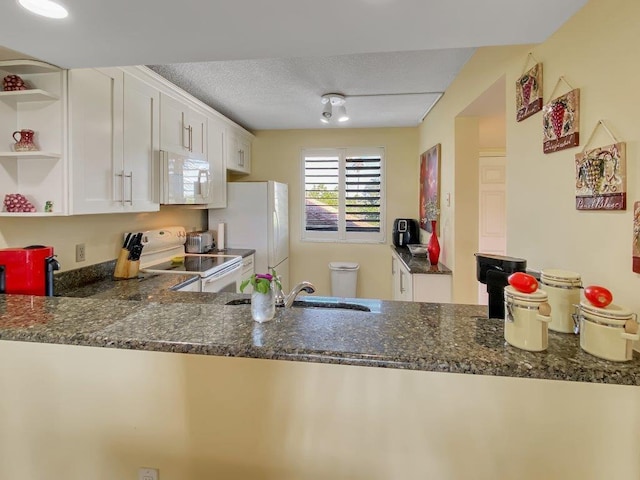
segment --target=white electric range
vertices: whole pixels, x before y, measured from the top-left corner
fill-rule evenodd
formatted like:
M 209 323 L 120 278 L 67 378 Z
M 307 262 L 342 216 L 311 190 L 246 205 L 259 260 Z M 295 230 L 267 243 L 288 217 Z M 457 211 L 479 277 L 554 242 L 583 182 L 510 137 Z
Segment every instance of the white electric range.
M 242 257 L 235 255 L 209 254 L 197 254 L 185 253 L 186 231 L 184 227 L 177 226 L 162 229 L 145 231 L 142 236 L 142 243 L 144 247 L 140 259 L 140 270 L 145 273 L 164 274 L 194 274 L 200 276 L 199 283 L 200 288 L 190 288 L 189 290 L 205 292 L 237 292 L 241 277 Z

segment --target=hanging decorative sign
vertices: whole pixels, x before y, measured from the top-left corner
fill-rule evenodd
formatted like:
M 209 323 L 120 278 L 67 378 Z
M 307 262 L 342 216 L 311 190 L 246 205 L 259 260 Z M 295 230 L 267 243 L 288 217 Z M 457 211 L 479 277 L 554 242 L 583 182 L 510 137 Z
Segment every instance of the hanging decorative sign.
M 544 153 L 551 153 L 579 145 L 579 107 L 580 93 L 579 89 L 573 89 L 563 77 L 560 77 L 551 95 L 552 99 L 560 81 L 564 81 L 572 90 L 566 94 L 553 99 L 543 107 L 543 118 L 544 140 L 543 149 Z
M 576 180 L 576 210 L 626 210 L 626 143 L 618 141 L 601 119 L 591 135 L 582 152 L 575 156 Z M 606 130 L 616 143 L 602 147 L 586 150 L 599 125 Z
M 523 74 L 516 82 L 516 120 L 519 122 L 542 110 L 543 101 L 542 88 L 542 64 L 537 62 L 534 66 Z M 530 59 L 536 60 L 530 52 L 524 67 L 526 69 Z
M 633 236 L 633 254 L 632 267 L 634 273 L 640 273 L 640 201 L 634 202 Z

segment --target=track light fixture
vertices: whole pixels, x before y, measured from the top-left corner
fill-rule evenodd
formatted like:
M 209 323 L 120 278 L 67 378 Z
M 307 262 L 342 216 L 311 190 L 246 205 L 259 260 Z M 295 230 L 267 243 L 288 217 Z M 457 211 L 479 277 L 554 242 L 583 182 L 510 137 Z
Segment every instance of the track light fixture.
M 324 123 L 330 123 L 331 119 L 335 117 L 340 122 L 344 122 L 350 119 L 347 114 L 345 105 L 346 101 L 344 95 L 333 93 L 326 94 L 321 97 L 321 102 L 324 106 L 321 117 L 321 121 Z M 335 114 L 333 112 L 335 106 Z

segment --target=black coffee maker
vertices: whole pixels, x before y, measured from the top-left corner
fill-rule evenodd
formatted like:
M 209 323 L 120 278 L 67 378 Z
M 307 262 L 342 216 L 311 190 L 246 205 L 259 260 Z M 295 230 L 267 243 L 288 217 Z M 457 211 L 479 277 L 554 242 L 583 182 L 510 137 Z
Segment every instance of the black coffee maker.
M 415 219 L 399 218 L 394 220 L 393 229 L 393 244 L 397 247 L 405 247 L 409 244 L 415 244 L 420 243 L 419 236 L 419 230 L 417 221 Z
M 487 285 L 488 298 L 489 318 L 504 319 L 504 289 L 508 284 L 508 277 L 515 272 L 525 272 L 527 264 L 526 260 L 519 258 L 489 254 L 480 253 L 476 253 L 477 271 L 477 279 L 479 282 Z

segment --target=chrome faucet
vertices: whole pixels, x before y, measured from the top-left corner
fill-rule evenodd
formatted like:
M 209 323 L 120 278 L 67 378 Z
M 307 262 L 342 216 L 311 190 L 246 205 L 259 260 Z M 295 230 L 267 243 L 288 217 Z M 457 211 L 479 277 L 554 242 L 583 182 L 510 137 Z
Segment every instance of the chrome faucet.
M 289 294 L 285 296 L 281 289 L 276 290 L 275 301 L 277 306 L 283 306 L 287 308 L 291 307 L 296 298 L 301 291 L 311 294 L 315 292 L 315 288 L 314 285 L 307 281 L 303 281 L 295 286 Z

